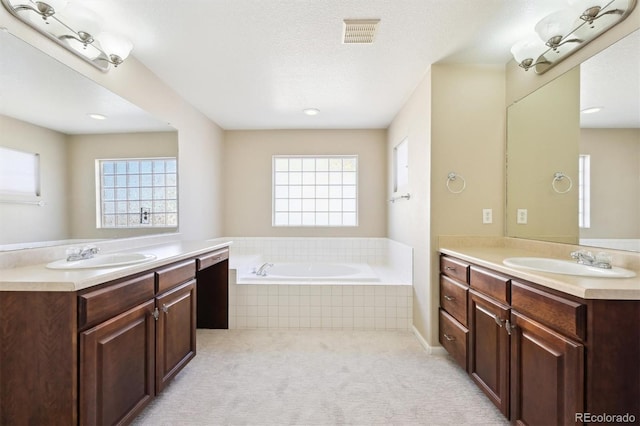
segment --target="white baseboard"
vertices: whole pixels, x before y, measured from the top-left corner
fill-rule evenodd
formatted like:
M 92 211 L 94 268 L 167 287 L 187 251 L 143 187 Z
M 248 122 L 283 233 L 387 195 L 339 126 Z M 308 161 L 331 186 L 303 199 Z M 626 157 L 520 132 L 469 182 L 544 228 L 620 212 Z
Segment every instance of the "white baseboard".
M 415 326 L 412 326 L 412 330 L 419 342 L 424 348 L 428 354 L 433 355 L 446 355 L 447 351 L 441 346 L 431 346 L 416 328 Z

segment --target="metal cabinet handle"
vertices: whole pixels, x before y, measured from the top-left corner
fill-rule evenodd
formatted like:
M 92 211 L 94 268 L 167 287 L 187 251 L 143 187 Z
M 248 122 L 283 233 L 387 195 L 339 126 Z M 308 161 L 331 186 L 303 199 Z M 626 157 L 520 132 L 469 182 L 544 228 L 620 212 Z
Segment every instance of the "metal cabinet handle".
M 496 314 L 494 317 L 494 319 L 497 325 L 501 327 L 503 326 L 503 324 L 504 320 L 503 320 Z
M 159 312 L 157 307 L 152 311 L 151 316 L 153 316 L 156 321 L 158 321 L 159 317 Z
M 445 295 L 443 296 L 445 300 L 450 301 L 456 300 L 455 299 L 455 297 L 449 296 L 450 295 Z
M 162 307 L 162 311 L 167 314 L 168 314 L 169 310 L 169 307 L 165 304 L 163 304 Z
M 508 334 L 511 335 L 512 333 L 517 327 L 516 325 L 512 323 L 508 320 L 506 320 L 505 328 Z
M 455 267 L 445 266 L 445 270 L 454 271 L 457 269 Z
M 454 341 L 456 340 L 455 337 L 452 336 L 445 333 L 445 334 L 442 335 L 444 336 L 446 340 L 450 341 Z

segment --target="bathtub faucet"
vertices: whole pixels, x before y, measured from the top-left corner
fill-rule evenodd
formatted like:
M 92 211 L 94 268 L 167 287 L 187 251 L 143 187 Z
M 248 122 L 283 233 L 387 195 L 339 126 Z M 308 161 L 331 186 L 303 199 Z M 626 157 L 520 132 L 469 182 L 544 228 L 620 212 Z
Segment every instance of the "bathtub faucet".
M 259 276 L 266 276 L 266 270 L 270 267 L 275 266 L 271 263 L 263 263 L 258 269 L 254 271 L 255 274 Z

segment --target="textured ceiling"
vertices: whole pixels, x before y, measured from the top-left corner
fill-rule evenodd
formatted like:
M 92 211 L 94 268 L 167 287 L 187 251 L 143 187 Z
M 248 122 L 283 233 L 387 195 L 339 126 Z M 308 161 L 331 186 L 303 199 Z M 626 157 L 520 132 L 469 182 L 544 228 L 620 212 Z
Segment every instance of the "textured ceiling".
M 536 21 L 566 3 L 562 0 L 181 0 L 82 0 L 83 5 L 98 12 L 104 19 L 106 29 L 126 35 L 134 44 L 132 55 L 142 62 L 191 104 L 225 129 L 386 128 L 433 63 L 450 62 L 504 65 L 510 58 L 510 45 L 531 33 Z M 380 18 L 376 40 L 371 45 L 341 44 L 343 19 Z M 55 114 L 81 105 L 81 100 L 97 99 L 90 109 L 103 105 L 118 105 L 116 100 L 101 100 L 106 94 L 95 94 L 87 87 L 75 101 L 70 95 L 51 94 L 58 101 L 67 101 Z M 620 82 L 621 68 L 607 59 L 607 80 Z M 43 91 L 29 85 L 20 89 L 32 101 L 41 95 L 49 95 L 50 87 Z M 52 85 L 54 68 L 45 78 L 31 77 L 30 82 L 39 80 Z M 321 114 L 309 118 L 301 112 L 306 108 L 318 108 Z M 65 121 L 49 112 L 47 121 Z M 68 133 L 84 132 L 68 123 Z M 112 109 L 123 112 L 134 106 L 122 105 Z M 639 41 L 635 41 L 635 57 L 637 62 Z M 624 79 L 639 80 L 637 73 Z

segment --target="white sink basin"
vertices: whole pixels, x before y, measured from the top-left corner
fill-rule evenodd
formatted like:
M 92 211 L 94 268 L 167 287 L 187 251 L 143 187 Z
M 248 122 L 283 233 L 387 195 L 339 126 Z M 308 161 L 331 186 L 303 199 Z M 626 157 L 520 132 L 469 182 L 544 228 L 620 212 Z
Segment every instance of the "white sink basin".
M 503 263 L 507 266 L 519 268 L 568 275 L 609 278 L 628 278 L 636 276 L 635 272 L 625 269 L 617 267 L 612 267 L 611 269 L 607 269 L 579 264 L 575 261 L 563 260 L 549 258 L 527 257 L 516 257 L 504 259 Z
M 156 256 L 147 254 L 137 253 L 114 253 L 110 254 L 96 254 L 92 258 L 74 261 L 68 261 L 64 259 L 52 262 L 46 265 L 47 268 L 54 269 L 81 269 L 104 268 L 116 267 L 146 262 L 155 259 Z

